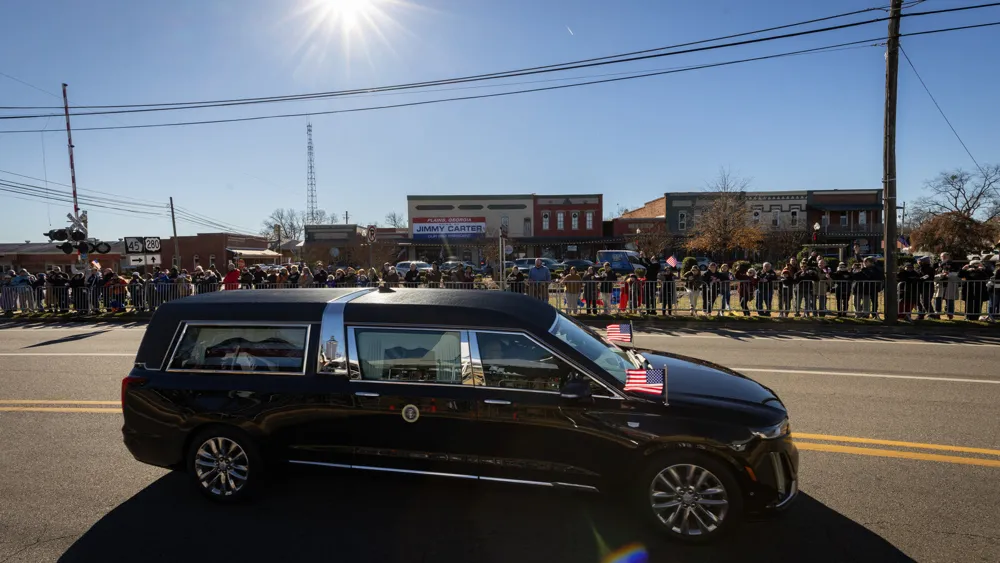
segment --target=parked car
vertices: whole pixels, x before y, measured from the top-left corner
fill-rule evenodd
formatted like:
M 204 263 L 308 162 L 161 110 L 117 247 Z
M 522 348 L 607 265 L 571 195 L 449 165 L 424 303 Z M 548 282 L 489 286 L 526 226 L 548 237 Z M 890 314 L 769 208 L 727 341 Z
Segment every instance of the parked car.
M 564 260 L 561 264 L 564 271 L 568 271 L 571 267 L 575 267 L 578 272 L 582 274 L 584 272 L 591 266 L 595 264 L 589 260 L 579 259 L 571 259 L 569 260 Z
M 274 467 L 314 466 L 327 469 L 391 472 L 606 493 L 667 536 L 692 542 L 711 541 L 738 525 L 746 515 L 781 512 L 798 493 L 798 453 L 790 435 L 787 409 L 772 390 L 728 368 L 668 353 L 620 348 L 601 334 L 529 296 L 512 292 L 378 288 L 340 288 L 210 292 L 162 304 L 148 326 L 131 370 L 121 384 L 124 444 L 137 460 L 152 465 L 186 470 L 193 487 L 214 501 L 231 502 L 259 492 Z
M 561 273 L 563 270 L 563 266 L 555 260 L 551 258 L 540 258 L 544 266 L 548 268 L 552 274 Z M 536 258 L 522 258 L 514 261 L 517 267 L 526 274 L 535 264 Z
M 470 262 L 462 261 L 448 261 L 441 264 L 438 268 L 443 272 L 450 272 L 457 268 L 465 269 L 467 267 L 471 267 L 475 273 L 481 273 L 481 268 L 475 265 Z
M 395 268 L 400 277 L 404 276 L 409 269 L 411 263 L 416 264 L 417 271 L 424 272 L 431 271 L 432 266 L 426 262 L 418 261 L 403 261 L 396 264 Z
M 610 263 L 612 270 L 619 275 L 627 275 L 633 273 L 636 269 L 644 267 L 640 261 L 638 252 L 627 250 L 599 250 L 597 254 L 597 262 L 601 265 L 606 263 Z

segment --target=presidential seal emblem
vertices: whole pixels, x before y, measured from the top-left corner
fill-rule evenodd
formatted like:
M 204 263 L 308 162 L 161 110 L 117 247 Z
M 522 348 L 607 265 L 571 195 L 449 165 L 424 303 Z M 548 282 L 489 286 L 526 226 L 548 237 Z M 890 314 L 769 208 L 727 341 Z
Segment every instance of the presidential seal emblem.
M 419 410 L 415 405 L 411 404 L 406 404 L 401 410 L 402 417 L 406 422 L 411 423 L 416 422 L 419 418 L 420 414 Z

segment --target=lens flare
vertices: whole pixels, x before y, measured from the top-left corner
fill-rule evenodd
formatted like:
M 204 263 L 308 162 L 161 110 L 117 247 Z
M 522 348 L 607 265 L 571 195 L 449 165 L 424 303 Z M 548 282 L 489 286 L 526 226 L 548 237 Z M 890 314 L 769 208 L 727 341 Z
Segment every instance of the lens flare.
M 648 563 L 649 559 L 648 553 L 646 549 L 642 544 L 635 543 L 627 545 L 607 554 L 601 561 L 601 563 Z

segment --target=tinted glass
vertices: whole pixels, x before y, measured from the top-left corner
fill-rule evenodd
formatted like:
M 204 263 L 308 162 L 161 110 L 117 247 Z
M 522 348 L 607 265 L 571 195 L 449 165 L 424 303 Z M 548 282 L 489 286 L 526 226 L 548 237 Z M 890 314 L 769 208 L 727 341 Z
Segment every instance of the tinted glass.
M 384 329 L 355 329 L 355 335 L 358 358 L 362 379 L 407 382 L 462 383 L 461 336 L 460 331 L 415 331 Z
M 603 338 L 600 334 L 567 316 L 559 313 L 550 333 L 569 345 L 595 363 L 623 384 L 626 379 L 626 370 L 639 368 L 621 348 Z
M 193 326 L 189 325 L 171 361 L 169 369 L 190 369 L 220 371 L 240 371 L 302 373 L 304 363 L 307 329 L 303 327 Z
M 494 387 L 558 392 L 566 380 L 577 372 L 564 362 L 525 336 L 519 335 L 481 332 L 477 334 L 479 353 L 483 366 L 485 386 Z

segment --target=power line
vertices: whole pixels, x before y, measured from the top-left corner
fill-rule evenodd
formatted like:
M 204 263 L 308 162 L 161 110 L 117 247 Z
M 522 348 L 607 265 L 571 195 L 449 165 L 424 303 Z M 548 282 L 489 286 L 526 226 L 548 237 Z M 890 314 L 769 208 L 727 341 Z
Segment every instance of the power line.
M 32 197 L 42 200 L 53 201 L 63 203 L 72 203 L 71 197 L 63 195 L 47 194 L 33 190 L 18 186 L 0 182 L 0 191 L 4 192 Z M 127 209 L 120 207 L 107 205 L 97 202 L 86 202 L 87 207 L 101 208 L 118 211 L 122 211 L 134 214 L 145 215 L 159 216 L 162 214 L 151 212 L 152 211 Z
M 61 97 L 56 94 L 36 86 L 20 79 L 5 73 L 0 72 L 0 76 L 2 76 L 38 91 L 49 95 L 55 97 Z M 45 109 L 58 109 L 58 107 L 49 107 Z
M 97 190 L 88 189 L 86 190 L 80 189 L 81 192 L 85 191 L 91 193 L 106 195 L 119 198 L 125 198 L 138 203 L 146 203 L 152 205 L 163 205 L 163 202 L 155 202 L 114 193 Z M 71 185 L 67 184 L 26 175 L 4 170 L 0 170 L 1 173 L 28 179 L 59 185 L 65 187 L 71 187 Z
M 514 73 L 555 68 L 645 54 L 666 50 L 709 43 L 821 22 L 874 11 L 885 10 L 887 6 L 864 9 L 788 24 L 707 39 L 617 54 L 560 63 L 446 79 L 379 87 L 350 90 L 290 95 L 198 101 L 141 104 L 101 105 L 87 105 L 71 106 L 72 109 L 105 109 L 183 106 L 200 106 L 206 104 L 226 104 L 234 102 L 285 101 L 351 93 L 365 93 L 383 89 L 419 86 L 429 86 L 461 80 L 484 79 L 491 77 L 505 77 Z M 62 109 L 62 106 L 0 106 L 0 109 Z
M 708 39 L 569 62 L 454 78 L 379 87 L 306 94 L 250 98 L 239 98 L 219 100 L 149 104 L 135 104 L 96 106 L 74 106 L 75 109 L 124 108 L 143 108 L 147 109 L 106 112 L 82 112 L 71 115 L 101 115 L 109 113 L 124 113 L 188 109 L 316 99 L 392 90 L 421 88 L 432 86 L 511 77 L 628 62 L 749 44 L 842 29 L 886 21 L 888 17 L 812 30 L 669 53 L 650 55 L 648 53 L 713 42 L 810 24 L 878 10 L 885 10 L 886 7 L 874 7 L 795 23 Z M 1000 6 L 1000 2 L 904 14 L 903 17 L 931 15 Z M 60 109 L 53 107 L 23 107 L 7 106 L 0 109 Z M 6 116 L 0 119 L 38 118 L 43 116 Z
M 905 50 L 900 45 L 899 49 L 920 83 L 931 100 L 967 154 L 974 163 L 981 173 L 985 175 L 984 171 L 952 124 L 918 72 Z
M 582 86 L 623 81 L 649 77 L 757 61 L 790 56 L 836 50 L 842 47 L 881 41 L 881 37 L 835 45 L 717 63 L 698 65 L 662 71 L 650 72 L 633 76 L 599 80 L 563 85 L 470 96 L 447 98 L 369 107 L 288 114 L 196 121 L 109 127 L 76 128 L 75 130 L 82 131 L 155 128 L 239 122 L 347 113 L 351 113 L 436 104 L 448 102 L 482 99 L 537 92 L 557 90 Z M 38 130 L 8 130 L 0 132 L 0 134 L 37 132 Z
M 185 217 L 189 219 L 189 222 L 196 222 L 205 226 L 229 232 L 235 232 L 243 234 L 250 234 L 250 230 L 238 226 L 225 223 L 206 216 L 194 213 L 186 210 L 182 210 L 175 206 L 175 212 L 178 217 Z
M 86 202 L 93 202 L 101 204 L 110 204 L 118 206 L 122 206 L 140 208 L 144 210 L 148 209 L 149 205 L 134 203 L 123 201 L 119 198 L 109 198 L 98 196 L 80 195 L 79 200 Z M 71 197 L 71 193 L 53 191 L 40 186 L 7 180 L 0 180 L 0 185 L 33 191 L 46 194 L 54 194 L 60 196 Z M 153 207 L 163 207 L 163 203 L 158 203 Z

